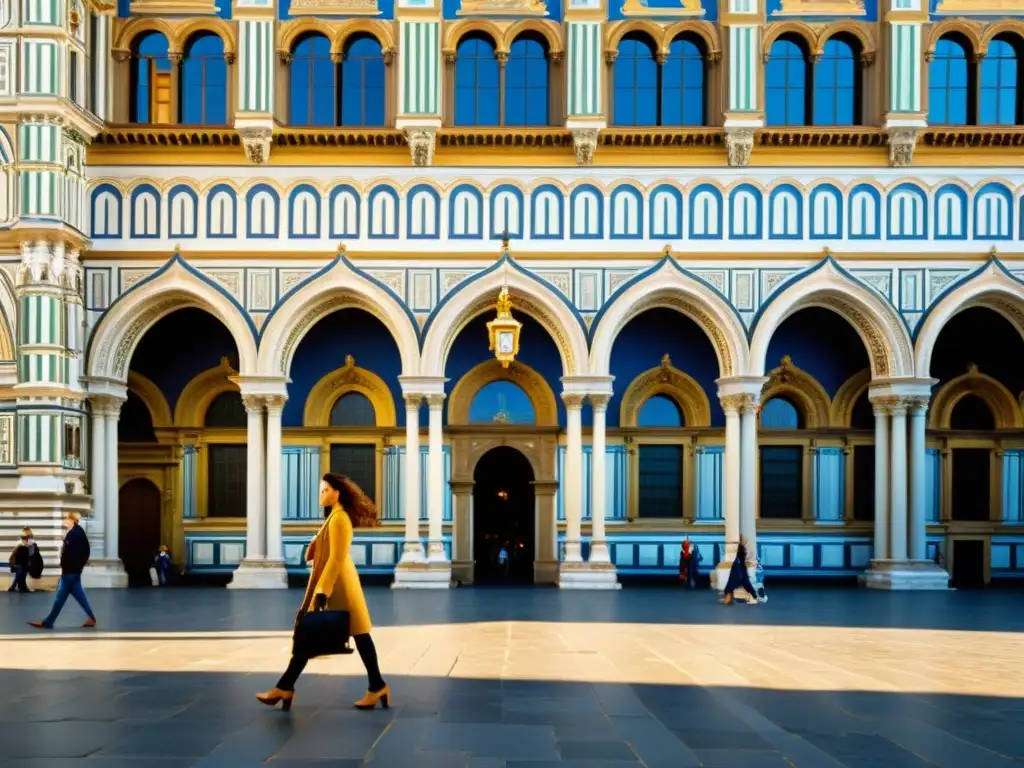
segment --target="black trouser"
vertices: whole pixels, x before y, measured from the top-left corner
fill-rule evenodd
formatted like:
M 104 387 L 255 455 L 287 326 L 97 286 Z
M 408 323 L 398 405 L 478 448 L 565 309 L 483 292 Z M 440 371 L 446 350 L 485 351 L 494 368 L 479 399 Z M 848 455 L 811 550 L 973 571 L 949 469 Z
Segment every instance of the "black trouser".
M 28 572 L 28 565 L 16 565 L 14 568 L 14 578 L 8 591 L 12 592 L 16 591 L 25 592 L 29 592 L 26 579 Z
M 356 648 L 367 672 L 368 678 L 368 689 L 372 692 L 378 692 L 386 686 L 380 672 L 375 646 L 369 633 L 354 636 Z M 280 679 L 276 687 L 284 691 L 292 691 L 298 678 L 308 663 L 308 659 L 293 655 L 287 669 Z
M 733 568 L 731 572 L 723 594 L 731 595 L 737 587 L 743 587 L 747 592 L 750 597 L 757 597 L 756 592 L 750 581 L 746 568 Z

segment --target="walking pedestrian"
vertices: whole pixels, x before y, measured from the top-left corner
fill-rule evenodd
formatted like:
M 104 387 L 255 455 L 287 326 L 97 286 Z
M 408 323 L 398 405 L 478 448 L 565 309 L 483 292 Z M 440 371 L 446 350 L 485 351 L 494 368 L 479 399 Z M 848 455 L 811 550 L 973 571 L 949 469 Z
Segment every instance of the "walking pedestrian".
M 58 583 L 55 599 L 49 615 L 41 621 L 28 622 L 30 626 L 42 629 L 52 629 L 69 596 L 73 597 L 87 615 L 87 619 L 81 626 L 85 628 L 96 627 L 96 620 L 81 583 L 82 573 L 90 557 L 90 546 L 87 536 L 80 525 L 80 513 L 72 511 L 65 516 L 63 523 L 67 532 L 64 539 L 60 555 L 61 577 Z

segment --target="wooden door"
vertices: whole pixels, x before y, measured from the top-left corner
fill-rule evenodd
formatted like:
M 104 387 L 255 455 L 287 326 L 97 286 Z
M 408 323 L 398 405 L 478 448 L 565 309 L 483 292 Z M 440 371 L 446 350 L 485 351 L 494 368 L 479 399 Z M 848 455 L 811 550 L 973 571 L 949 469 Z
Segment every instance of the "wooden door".
M 119 491 L 119 554 L 128 575 L 130 587 L 151 584 L 149 572 L 156 552 L 161 544 L 161 510 L 162 502 L 160 490 L 148 479 L 134 479 L 125 484 Z

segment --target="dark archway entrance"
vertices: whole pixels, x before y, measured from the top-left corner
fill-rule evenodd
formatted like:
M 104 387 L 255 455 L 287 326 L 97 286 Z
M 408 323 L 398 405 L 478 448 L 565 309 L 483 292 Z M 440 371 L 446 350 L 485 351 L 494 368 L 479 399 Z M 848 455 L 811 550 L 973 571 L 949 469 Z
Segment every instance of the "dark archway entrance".
M 535 518 L 534 473 L 529 460 L 515 448 L 503 446 L 491 449 L 479 459 L 474 472 L 473 521 L 474 582 L 480 584 L 533 583 L 536 535 Z M 506 562 L 502 563 L 501 552 L 503 548 L 507 554 Z
M 129 586 L 146 586 L 152 584 L 149 572 L 156 552 L 161 543 L 161 509 L 162 503 L 160 490 L 148 479 L 135 479 L 126 483 L 119 491 L 119 550 L 118 555 L 122 561 L 129 580 Z

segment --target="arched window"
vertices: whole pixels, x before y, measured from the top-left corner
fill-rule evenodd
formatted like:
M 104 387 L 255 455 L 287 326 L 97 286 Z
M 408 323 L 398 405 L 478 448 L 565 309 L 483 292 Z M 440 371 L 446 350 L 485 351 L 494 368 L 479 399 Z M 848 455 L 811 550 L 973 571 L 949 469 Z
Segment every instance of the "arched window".
M 982 399 L 975 395 L 966 395 L 956 403 L 950 415 L 950 428 L 957 430 L 986 431 L 995 430 L 995 419 L 991 409 Z
M 205 417 L 205 427 L 233 428 L 243 428 L 247 426 L 247 416 L 239 391 L 225 391 L 216 396 L 208 406 Z
M 929 123 L 939 125 L 965 125 L 974 123 L 971 94 L 973 77 L 972 70 L 968 63 L 970 45 L 966 39 L 957 34 L 950 34 L 943 37 L 936 42 L 934 56 L 929 65 Z
M 658 98 L 658 65 L 655 58 L 655 45 L 646 35 L 631 32 L 626 34 L 620 42 L 613 69 L 614 87 L 613 124 L 617 126 L 657 126 Z
M 182 73 L 181 106 L 181 123 L 189 125 L 225 125 L 227 121 L 227 63 L 225 59 L 223 42 L 217 35 L 210 33 L 199 33 L 190 39 L 185 48 Z
M 681 35 L 671 42 L 665 63 L 660 67 L 661 73 L 660 104 L 661 110 L 659 124 L 665 126 L 703 126 L 705 121 L 705 62 L 704 49 L 699 39 L 692 35 Z
M 773 397 L 762 407 L 761 418 L 761 427 L 765 429 L 798 429 L 802 427 L 799 411 L 791 402 L 781 397 Z
M 131 90 L 129 105 L 129 119 L 130 123 L 151 124 L 166 124 L 172 122 L 171 103 L 172 66 L 169 54 L 169 42 L 161 33 L 151 32 L 140 36 L 133 42 L 130 74 Z
M 340 125 L 351 127 L 382 127 L 385 123 L 385 65 L 382 47 L 377 39 L 369 35 L 358 35 L 349 39 L 344 47 L 340 76 Z
M 330 42 L 326 36 L 314 33 L 300 38 L 293 49 L 290 67 L 290 124 L 297 126 L 332 126 L 336 125 L 335 64 L 331 61 Z
M 523 389 L 510 381 L 499 380 L 490 382 L 479 390 L 471 403 L 469 413 L 469 422 L 475 424 L 493 423 L 498 424 L 532 424 L 536 421 L 533 403 Z
M 683 414 L 677 403 L 670 397 L 661 394 L 651 396 L 642 405 L 637 415 L 637 427 L 682 427 L 686 425 Z
M 766 124 L 770 126 L 806 126 L 809 113 L 809 58 L 806 42 L 797 35 L 783 34 L 771 44 L 769 57 L 765 69 L 765 106 Z
M 145 402 L 133 390 L 128 390 L 126 400 L 121 409 L 118 425 L 118 442 L 156 442 L 156 438 L 151 414 Z
M 376 426 L 376 414 L 372 403 L 367 396 L 359 392 L 348 392 L 339 397 L 332 408 L 329 422 L 331 427 L 371 427 Z
M 456 126 L 499 126 L 500 98 L 500 78 L 499 63 L 496 57 L 494 42 L 486 35 L 474 32 L 466 35 L 459 42 L 456 54 L 454 100 L 455 109 L 454 120 Z
M 541 36 L 531 34 L 518 36 L 511 44 L 505 69 L 504 120 L 505 126 L 544 126 L 549 124 L 549 70 L 547 45 Z
M 859 92 L 858 51 L 852 42 L 840 36 L 829 39 L 825 44 L 822 55 L 814 66 L 813 79 L 813 123 L 817 126 L 846 126 L 860 124 L 858 90 Z
M 1020 45 L 1018 39 L 999 34 L 990 42 L 986 54 L 980 63 L 979 82 L 980 90 L 978 123 L 984 125 L 1011 125 L 1024 123 L 1023 104 L 1018 87 L 1021 80 L 1022 58 L 1019 54 Z

